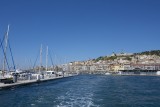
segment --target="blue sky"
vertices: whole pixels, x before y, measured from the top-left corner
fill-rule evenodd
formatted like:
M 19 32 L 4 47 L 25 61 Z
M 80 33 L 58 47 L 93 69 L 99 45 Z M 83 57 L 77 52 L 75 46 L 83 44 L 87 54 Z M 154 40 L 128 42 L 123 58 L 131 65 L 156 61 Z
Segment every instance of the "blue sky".
M 139 52 L 147 50 L 154 50 L 160 49 L 160 7 L 160 0 L 0 0 L 0 37 L 2 37 L 7 28 L 7 25 L 10 24 L 9 40 L 10 40 L 13 53 L 16 64 L 20 66 L 29 66 L 33 65 L 39 50 L 41 44 L 43 44 L 43 61 L 45 61 L 45 54 L 46 46 L 49 46 L 53 59 L 56 54 L 58 61 L 54 63 L 60 63 L 65 62 L 65 57 L 67 61 L 86 60 L 90 58 L 94 58 L 105 55 L 109 55 L 113 52 L 121 52 L 122 50 L 125 52 Z M 2 56 L 0 59 L 2 60 Z

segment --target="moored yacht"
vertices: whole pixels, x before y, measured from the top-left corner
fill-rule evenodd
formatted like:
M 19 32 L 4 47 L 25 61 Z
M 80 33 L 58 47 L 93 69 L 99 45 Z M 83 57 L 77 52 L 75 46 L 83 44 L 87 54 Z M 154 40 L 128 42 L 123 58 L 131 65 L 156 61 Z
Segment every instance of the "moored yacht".
M 106 71 L 105 75 L 111 75 L 111 73 L 107 72 Z

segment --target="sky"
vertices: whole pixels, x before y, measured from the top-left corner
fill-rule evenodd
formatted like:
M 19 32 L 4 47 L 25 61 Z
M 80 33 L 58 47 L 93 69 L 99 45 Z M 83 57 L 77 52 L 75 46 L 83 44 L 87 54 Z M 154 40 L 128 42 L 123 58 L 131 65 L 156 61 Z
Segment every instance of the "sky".
M 7 29 L 7 25 L 10 24 L 9 39 L 11 45 L 12 51 L 16 65 L 20 67 L 33 66 L 37 56 L 38 56 L 41 44 L 43 45 L 43 50 L 42 57 L 43 64 L 45 64 L 46 46 L 49 46 L 50 55 L 54 61 L 55 64 L 63 63 L 73 61 L 79 61 L 86 60 L 112 54 L 113 52 L 118 53 L 123 51 L 129 53 L 140 52 L 150 50 L 159 50 L 160 44 L 160 0 L 0 0 L 0 38 L 2 39 Z M 0 65 L 2 65 L 3 58 L 2 49 L 0 49 L 1 55 L 0 59 L 1 61 Z M 7 56 L 9 57 L 10 53 L 8 51 Z M 48 62 L 51 64 L 51 61 Z

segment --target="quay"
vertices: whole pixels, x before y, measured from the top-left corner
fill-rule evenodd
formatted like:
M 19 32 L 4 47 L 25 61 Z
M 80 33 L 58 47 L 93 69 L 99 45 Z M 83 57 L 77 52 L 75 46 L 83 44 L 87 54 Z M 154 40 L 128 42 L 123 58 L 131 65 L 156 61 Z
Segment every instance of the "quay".
M 8 84 L 0 83 L 0 89 L 5 89 L 17 86 L 22 86 L 31 84 L 35 83 L 39 83 L 48 81 L 61 79 L 66 78 L 72 77 L 76 75 L 68 75 L 70 76 L 66 76 L 62 77 L 64 76 L 55 77 L 43 79 L 36 80 L 38 79 L 30 80 L 28 80 L 18 81 L 14 83 Z
M 145 70 L 139 69 L 135 69 L 133 70 L 121 70 L 119 71 L 119 75 L 140 75 L 153 76 L 160 76 L 160 71 L 154 70 Z

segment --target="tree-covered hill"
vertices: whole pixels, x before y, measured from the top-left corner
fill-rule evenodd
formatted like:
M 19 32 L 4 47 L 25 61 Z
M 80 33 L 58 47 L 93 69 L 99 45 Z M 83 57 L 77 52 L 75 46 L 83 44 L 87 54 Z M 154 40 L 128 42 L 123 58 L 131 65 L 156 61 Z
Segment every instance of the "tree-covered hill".
M 125 57 L 126 60 L 131 60 L 131 57 L 138 55 L 155 55 L 160 56 L 160 50 L 150 50 L 152 51 L 147 51 L 136 53 L 132 54 L 134 55 L 126 56 L 116 56 L 116 53 L 115 56 L 101 56 L 95 59 L 94 60 L 94 61 L 105 60 L 113 60 L 118 58 L 119 57 Z
M 135 55 L 155 55 L 160 56 L 160 50 L 153 50 L 149 51 L 145 51 L 140 53 L 135 53 Z

